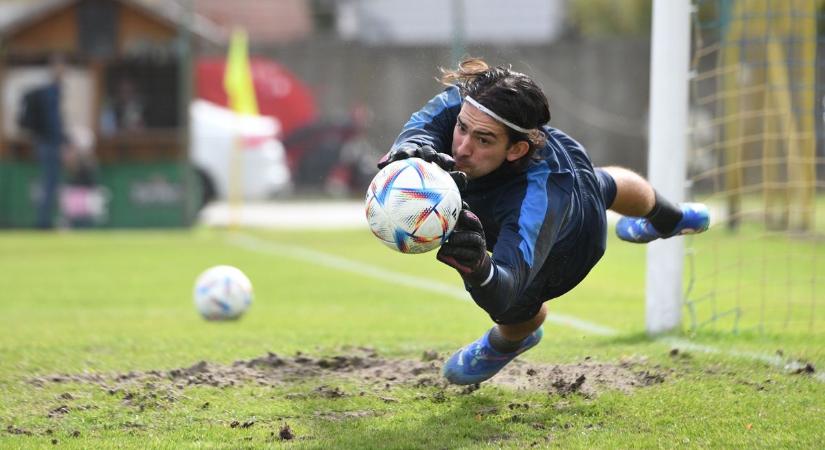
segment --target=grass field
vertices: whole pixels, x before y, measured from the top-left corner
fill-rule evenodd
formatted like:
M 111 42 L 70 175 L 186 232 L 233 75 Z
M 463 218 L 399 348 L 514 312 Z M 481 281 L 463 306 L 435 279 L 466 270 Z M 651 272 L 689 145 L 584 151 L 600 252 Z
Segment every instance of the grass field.
M 46 233 L 5 232 L 0 239 L 0 448 L 60 447 L 65 448 L 538 448 L 716 447 L 735 448 L 781 447 L 816 448 L 825 440 L 825 380 L 816 369 L 825 367 L 825 335 L 819 327 L 810 332 L 734 333 L 711 330 L 653 341 L 644 335 L 644 247 L 610 241 L 607 255 L 587 280 L 567 297 L 552 301 L 544 340 L 497 380 L 475 390 L 446 386 L 438 375 L 440 361 L 488 328 L 488 318 L 460 293 L 459 277 L 428 254 L 415 256 L 392 253 L 365 231 L 318 232 L 194 230 L 189 231 Z M 197 315 L 191 301 L 192 283 L 199 272 L 214 264 L 233 264 L 246 272 L 255 286 L 255 304 L 240 321 L 208 323 Z

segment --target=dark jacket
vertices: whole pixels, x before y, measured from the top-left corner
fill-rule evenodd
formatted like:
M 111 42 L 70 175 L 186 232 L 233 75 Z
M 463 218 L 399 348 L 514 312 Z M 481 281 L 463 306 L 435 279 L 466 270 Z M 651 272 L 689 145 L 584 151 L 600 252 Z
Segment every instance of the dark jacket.
M 523 309 L 537 311 L 543 301 L 562 295 L 577 285 L 601 257 L 604 251 L 606 238 L 603 202 L 595 201 L 600 192 L 591 162 L 582 146 L 560 130 L 545 126 L 546 144 L 527 165 L 520 169 L 506 162 L 494 172 L 469 182 L 461 197 L 479 218 L 484 226 L 487 248 L 491 251 L 495 271 L 491 282 L 482 287 L 468 288 L 474 300 L 496 320 L 507 321 L 508 317 Z M 452 135 L 462 103 L 458 87 L 450 87 L 432 99 L 407 122 L 393 147 L 412 142 L 419 145 L 429 145 L 443 153 L 451 154 Z

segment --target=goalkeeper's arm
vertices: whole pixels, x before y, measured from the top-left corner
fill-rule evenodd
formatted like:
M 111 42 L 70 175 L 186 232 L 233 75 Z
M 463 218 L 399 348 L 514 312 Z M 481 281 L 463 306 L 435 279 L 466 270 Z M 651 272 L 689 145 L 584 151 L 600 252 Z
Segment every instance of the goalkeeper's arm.
M 437 163 L 447 170 L 452 170 L 452 160 L 449 156 L 452 134 L 461 106 L 461 98 L 457 87 L 450 87 L 434 97 L 418 111 L 414 113 L 405 125 L 389 151 L 379 163 L 379 167 L 382 167 L 390 162 L 407 157 L 424 155 L 423 159 Z M 440 157 L 435 155 L 445 155 L 448 159 Z

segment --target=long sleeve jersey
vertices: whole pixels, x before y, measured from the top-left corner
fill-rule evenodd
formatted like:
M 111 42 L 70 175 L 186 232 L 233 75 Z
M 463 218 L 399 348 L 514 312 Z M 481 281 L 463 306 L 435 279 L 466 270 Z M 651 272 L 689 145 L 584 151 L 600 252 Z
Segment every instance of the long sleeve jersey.
M 528 301 L 544 301 L 567 292 L 582 280 L 595 261 L 571 261 L 583 216 L 578 177 L 583 164 L 592 171 L 589 159 L 581 145 L 559 130 L 546 126 L 542 130 L 547 137 L 546 144 L 524 169 L 518 170 L 507 163 L 486 176 L 471 180 L 462 194 L 463 199 L 482 222 L 488 250 L 492 252 L 493 272 L 491 281 L 482 287 L 466 285 L 474 301 L 494 317 L 503 313 L 524 296 L 530 297 Z M 394 143 L 393 148 L 406 144 L 429 145 L 440 152 L 450 154 L 453 132 L 462 101 L 458 87 L 449 87 L 431 100 L 411 117 Z

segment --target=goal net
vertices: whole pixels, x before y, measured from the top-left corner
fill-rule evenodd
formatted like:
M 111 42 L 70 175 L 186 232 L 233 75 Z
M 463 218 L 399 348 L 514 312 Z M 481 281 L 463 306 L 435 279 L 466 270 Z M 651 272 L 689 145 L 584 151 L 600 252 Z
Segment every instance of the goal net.
M 823 64 L 825 60 L 823 1 L 817 0 L 694 0 L 692 13 L 690 89 L 687 159 L 689 198 L 710 205 L 713 223 L 710 232 L 687 239 L 684 266 L 686 285 L 682 303 L 684 327 L 693 332 L 712 331 L 774 333 L 802 333 L 825 332 L 825 164 L 823 134 L 825 87 Z

